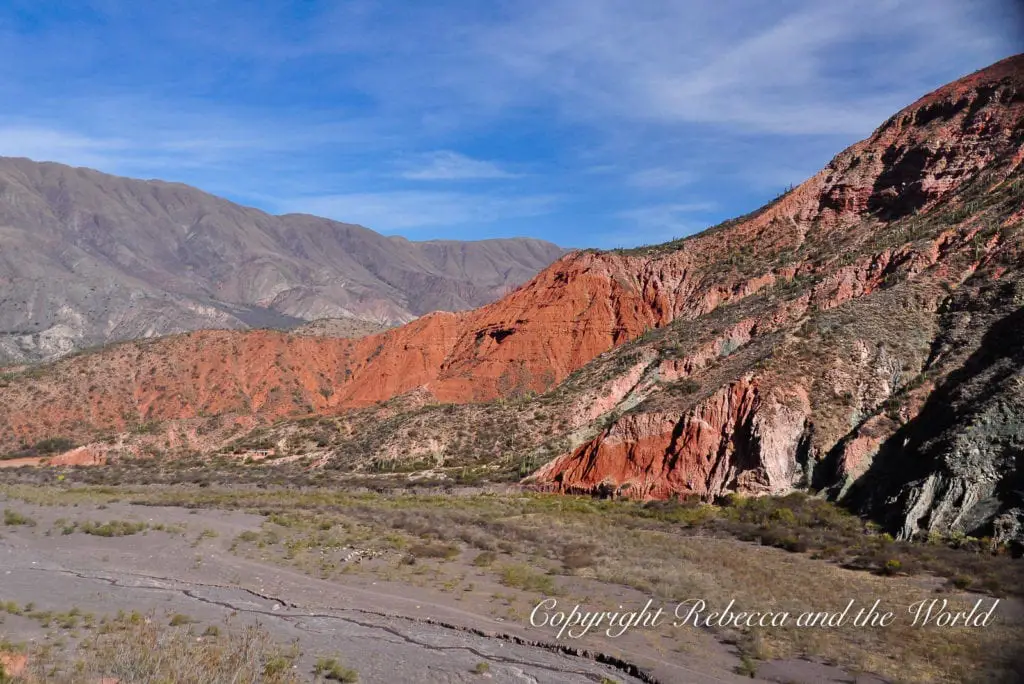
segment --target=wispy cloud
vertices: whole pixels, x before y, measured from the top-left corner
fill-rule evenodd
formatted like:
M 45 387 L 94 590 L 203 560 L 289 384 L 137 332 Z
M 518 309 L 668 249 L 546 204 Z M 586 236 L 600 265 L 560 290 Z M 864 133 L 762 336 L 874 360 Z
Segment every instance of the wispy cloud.
M 380 122 L 354 116 L 349 119 L 306 113 L 298 124 L 294 117 L 282 112 L 260 114 L 241 107 L 186 98 L 170 101 L 134 95 L 121 95 L 89 98 L 70 95 L 58 103 L 46 98 L 43 102 L 0 113 L 0 154 L 89 167 L 113 174 L 180 181 L 241 200 L 280 197 L 282 192 L 304 193 L 337 191 L 339 182 L 352 182 L 359 173 L 365 176 L 372 165 L 361 162 L 365 158 L 377 160 L 391 153 L 398 139 Z
M 654 189 L 678 188 L 695 182 L 698 178 L 698 174 L 692 171 L 669 169 L 660 167 L 656 168 L 645 169 L 631 173 L 627 178 L 627 182 L 634 187 Z
M 570 0 L 550 0 L 542 5 L 524 3 L 532 9 L 479 36 L 478 50 L 499 65 L 505 79 L 482 79 L 480 88 L 508 88 L 508 82 L 533 81 L 558 97 L 575 115 L 588 118 L 599 116 L 664 123 L 697 123 L 771 134 L 864 134 L 946 70 L 950 49 L 983 61 L 1005 55 L 1007 36 L 991 32 L 990 4 L 936 0 L 925 8 L 909 0 L 879 0 L 857 3 L 778 2 L 759 6 L 739 0 L 726 0 L 712 5 L 655 0 L 638 9 L 636 3 L 606 0 L 581 3 Z
M 466 156 L 452 151 L 438 151 L 424 155 L 413 167 L 402 172 L 400 176 L 405 179 L 430 181 L 453 180 L 505 179 L 519 177 L 520 174 L 511 173 L 493 162 L 475 159 Z
M 108 161 L 132 151 L 131 143 L 127 140 L 111 138 L 93 138 L 76 133 L 25 125 L 0 126 L 0 153 L 5 156 L 24 157 L 42 161 L 58 161 L 77 166 L 106 166 Z
M 828 158 L 921 94 L 1021 48 L 1012 0 L 866 0 L 859 2 L 720 0 L 709 4 L 670 0 L 520 0 L 496 3 L 447 0 L 430 4 L 375 0 L 246 3 L 230 0 L 207 3 L 94 0 L 68 9 L 48 3 L 18 3 L 0 10 L 0 96 L 8 106 L 0 115 L 0 153 L 67 162 L 117 173 L 188 181 L 229 196 L 254 198 L 264 208 L 319 213 L 389 231 L 430 229 L 438 237 L 454 226 L 539 234 L 566 244 L 583 244 L 596 235 L 648 242 L 703 227 L 711 213 L 740 214 L 819 168 Z M 423 192 L 429 182 L 448 192 Z
M 341 194 L 298 198 L 278 203 L 277 210 L 283 213 L 308 213 L 373 227 L 387 232 L 441 225 L 458 226 L 486 224 L 508 219 L 540 216 L 551 212 L 561 199 L 557 196 L 549 195 L 504 196 L 478 193 L 400 191 L 392 192 Z
M 707 226 L 708 222 L 705 217 L 717 208 L 712 202 L 692 202 L 690 203 L 663 203 L 632 208 L 618 212 L 616 215 L 627 227 L 603 235 L 602 239 L 605 244 L 628 246 L 639 244 L 648 244 L 675 239 L 691 234 Z
M 646 206 L 624 210 L 617 213 L 618 217 L 642 226 L 671 227 L 694 214 L 705 213 L 715 210 L 716 206 L 712 203 L 692 202 L 694 203 L 669 203 Z

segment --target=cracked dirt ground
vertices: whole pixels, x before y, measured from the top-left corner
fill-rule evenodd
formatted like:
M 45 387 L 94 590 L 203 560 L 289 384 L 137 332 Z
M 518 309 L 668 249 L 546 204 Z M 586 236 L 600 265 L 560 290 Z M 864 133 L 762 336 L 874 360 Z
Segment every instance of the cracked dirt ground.
M 682 663 L 675 653 L 666 657 L 634 641 L 609 664 L 598 651 L 576 654 L 538 644 L 554 644 L 550 636 L 511 621 L 501 621 L 472 605 L 456 607 L 433 602 L 413 590 L 400 596 L 393 591 L 321 580 L 293 570 L 228 552 L 229 539 L 244 531 L 258 528 L 263 517 L 239 512 L 139 506 L 124 503 L 52 507 L 0 501 L 0 507 L 10 504 L 31 517 L 35 524 L 0 527 L 0 598 L 59 612 L 75 607 L 98 615 L 111 615 L 120 610 L 163 615 L 183 613 L 200 625 L 207 623 L 258 621 L 279 643 L 297 642 L 303 655 L 296 663 L 298 675 L 309 678 L 317 657 L 336 657 L 358 670 L 360 682 L 640 682 L 726 682 L 751 681 L 732 672 L 736 660 L 724 647 L 710 648 Z M 129 520 L 181 526 L 189 532 L 148 531 L 128 536 L 108 538 L 78 533 L 61 534 L 63 520 Z M 0 635 L 14 641 L 45 641 L 48 631 L 28 618 L 8 615 L 0 628 Z M 215 538 L 195 540 L 198 530 L 214 530 Z M 490 667 L 484 675 L 473 670 L 483 661 Z M 570 643 L 561 645 L 582 650 L 593 645 Z

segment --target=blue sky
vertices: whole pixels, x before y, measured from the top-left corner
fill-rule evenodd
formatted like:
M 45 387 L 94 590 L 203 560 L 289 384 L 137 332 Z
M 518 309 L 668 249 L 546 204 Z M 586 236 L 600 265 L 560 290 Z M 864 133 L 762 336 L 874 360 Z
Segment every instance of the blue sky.
M 417 239 L 536 235 L 569 246 L 625 246 L 669 240 L 755 208 L 790 184 L 800 182 L 903 106 L 941 84 L 1024 49 L 1017 3 L 982 0 L 862 0 L 854 2 L 787 0 L 476 0 L 304 2 L 4 0 L 0 8 L 0 154 L 63 162 L 130 176 L 181 181 L 273 213 L 310 212 Z

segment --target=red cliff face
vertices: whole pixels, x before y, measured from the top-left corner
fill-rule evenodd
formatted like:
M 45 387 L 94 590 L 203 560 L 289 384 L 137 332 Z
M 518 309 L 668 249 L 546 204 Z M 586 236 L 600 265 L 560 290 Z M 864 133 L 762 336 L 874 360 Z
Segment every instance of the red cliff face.
M 140 422 L 229 413 L 252 413 L 273 418 L 298 413 L 329 412 L 372 404 L 416 389 L 426 390 L 439 402 L 479 401 L 518 391 L 545 391 L 600 353 L 633 338 L 665 319 L 645 303 L 640 285 L 621 276 L 629 269 L 628 259 L 582 254 L 560 261 L 527 285 L 495 304 L 464 314 L 434 313 L 386 333 L 354 340 L 298 337 L 272 332 L 203 331 L 149 342 L 130 343 L 64 360 L 0 389 L 5 410 L 0 417 L 4 444 L 32 443 L 49 435 L 81 432 L 85 429 L 118 430 Z
M 810 412 L 807 396 L 799 390 L 781 402 L 775 395 L 764 396 L 755 379 L 748 375 L 714 393 L 684 415 L 666 412 L 643 412 L 623 416 L 596 438 L 572 452 L 549 463 L 533 476 L 536 481 L 553 483 L 559 490 L 569 492 L 601 491 L 640 498 L 664 498 L 680 493 L 695 494 L 710 498 L 731 491 L 740 490 L 753 493 L 776 493 L 790 490 L 806 417 Z
M 441 402 L 475 402 L 518 393 L 548 391 L 588 364 L 609 370 L 589 385 L 572 385 L 562 404 L 569 431 L 584 431 L 599 418 L 609 424 L 539 470 L 532 481 L 562 491 L 611 491 L 649 499 L 690 492 L 711 498 L 728 491 L 783 492 L 832 468 L 831 482 L 864 473 L 879 446 L 899 424 L 878 417 L 878 405 L 894 398 L 912 375 L 923 372 L 937 331 L 935 318 L 947 293 L 982 271 L 991 279 L 1015 274 L 1007 255 L 1018 255 L 1024 137 L 1024 58 L 1015 57 L 928 95 L 884 123 L 871 137 L 839 154 L 827 168 L 764 210 L 678 243 L 623 253 L 574 253 L 495 303 L 470 312 L 430 314 L 398 329 L 356 340 L 297 337 L 281 333 L 210 331 L 118 346 L 11 377 L 0 390 L 0 449 L 57 435 L 85 436 L 98 431 L 120 431 L 139 423 L 225 414 L 259 419 L 342 412 L 414 391 Z M 904 421 L 914 412 L 897 405 Z
M 982 241 L 976 229 L 965 229 L 954 238 L 943 232 L 895 259 L 888 253 L 859 261 L 826 277 L 795 298 L 760 307 L 726 325 L 713 324 L 717 334 L 682 344 L 681 355 L 645 355 L 595 396 L 581 396 L 596 411 L 577 404 L 573 413 L 591 420 L 620 408 L 626 412 L 592 438 L 538 470 L 529 480 L 544 489 L 573 493 L 598 492 L 648 499 L 692 494 L 711 499 L 731 491 L 751 494 L 780 493 L 814 483 L 816 463 L 831 469 L 823 483 L 849 483 L 866 472 L 881 445 L 904 424 L 914 419 L 945 371 L 929 370 L 929 356 L 942 333 L 936 321 L 947 293 L 965 282 L 976 288 L 991 273 L 1008 274 L 1000 263 L 1021 261 L 1023 244 Z M 679 382 L 694 383 L 685 399 L 665 398 Z
M 716 236 L 710 233 L 683 244 L 667 261 L 706 251 L 714 237 L 733 245 L 749 241 L 786 250 L 836 240 L 824 263 L 812 260 L 765 268 L 764 278 L 816 277 L 816 282 L 794 298 L 762 306 L 704 342 L 684 345 L 687 352 L 652 364 L 647 386 L 633 381 L 617 398 L 632 397 L 623 414 L 589 440 L 538 470 L 530 480 L 542 488 L 566 492 L 599 492 L 647 499 L 694 494 L 710 499 L 727 492 L 776 493 L 814 484 L 845 488 L 867 472 L 880 448 L 901 426 L 913 421 L 943 373 L 929 355 L 942 331 L 934 328 L 945 294 L 967 282 L 979 288 L 991 279 L 1020 277 L 1006 266 L 1021 263 L 1021 192 L 1024 151 L 1024 58 L 1016 57 L 930 94 L 890 119 L 868 139 L 839 154 L 827 168 L 768 209 Z M 781 333 L 771 350 L 724 376 L 714 370 L 729 354 L 766 335 Z M 699 388 L 695 399 L 649 402 L 664 393 L 658 384 L 687 379 Z M 806 326 L 837 309 L 831 329 L 818 322 L 810 345 Z M 695 315 L 693 309 L 672 304 L 676 317 Z M 862 249 L 883 233 L 886 238 L 876 251 Z M 700 288 L 689 302 L 720 290 Z M 899 296 L 899 308 L 887 310 Z

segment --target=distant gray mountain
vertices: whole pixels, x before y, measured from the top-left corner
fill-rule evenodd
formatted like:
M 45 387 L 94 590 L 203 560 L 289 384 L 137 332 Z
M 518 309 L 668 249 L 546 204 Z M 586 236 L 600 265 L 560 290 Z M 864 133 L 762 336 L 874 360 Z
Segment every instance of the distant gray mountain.
M 183 184 L 129 179 L 53 163 L 0 157 L 0 364 L 50 359 L 81 348 L 114 341 L 206 328 L 291 327 L 320 318 L 355 318 L 383 324 L 403 323 L 431 310 L 460 310 L 487 304 L 532 276 L 567 251 L 551 243 L 532 239 L 413 242 L 403 238 L 383 236 L 363 227 L 300 214 L 275 216 L 236 204 Z

